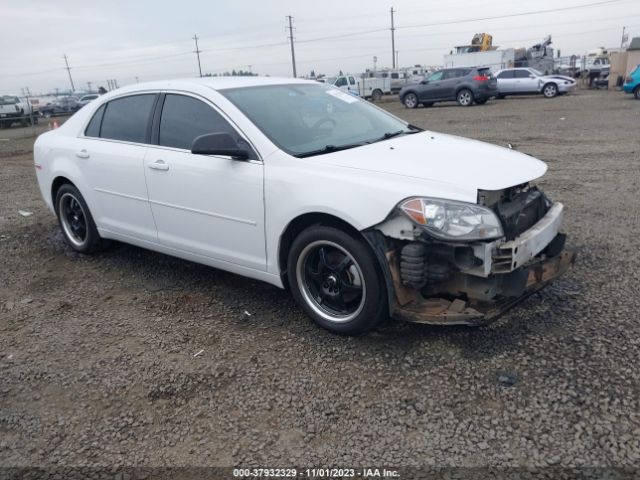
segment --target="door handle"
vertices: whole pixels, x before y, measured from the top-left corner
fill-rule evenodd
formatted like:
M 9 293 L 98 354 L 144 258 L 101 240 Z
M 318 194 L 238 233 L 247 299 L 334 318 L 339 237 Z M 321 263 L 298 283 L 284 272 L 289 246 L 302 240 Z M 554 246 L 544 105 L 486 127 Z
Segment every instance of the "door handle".
M 160 159 L 158 160 L 157 160 L 153 163 L 148 164 L 148 168 L 156 170 L 166 171 L 169 170 L 169 165 L 162 160 Z
M 82 149 L 76 152 L 76 156 L 79 158 L 89 158 L 90 156 L 90 155 L 86 149 Z

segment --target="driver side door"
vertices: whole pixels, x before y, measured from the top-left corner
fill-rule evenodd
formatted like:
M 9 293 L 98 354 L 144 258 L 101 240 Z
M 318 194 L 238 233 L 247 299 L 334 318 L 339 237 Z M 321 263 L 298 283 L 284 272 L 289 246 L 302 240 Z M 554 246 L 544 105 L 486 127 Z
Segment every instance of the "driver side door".
M 425 101 L 434 100 L 439 98 L 439 92 L 441 88 L 441 84 L 443 75 L 443 71 L 439 71 L 434 73 L 422 81 L 428 83 L 421 83 L 420 87 L 418 90 L 419 101 Z
M 229 264 L 264 271 L 266 267 L 264 227 L 263 166 L 256 153 L 232 123 L 210 103 L 202 98 L 185 94 L 165 93 L 159 100 L 154 117 L 152 143 L 148 148 L 144 162 L 149 201 L 158 232 L 158 240 L 163 246 Z M 246 143 L 250 151 L 249 159 L 240 161 L 226 156 L 191 154 L 191 145 L 195 137 L 209 133 L 227 133 Z

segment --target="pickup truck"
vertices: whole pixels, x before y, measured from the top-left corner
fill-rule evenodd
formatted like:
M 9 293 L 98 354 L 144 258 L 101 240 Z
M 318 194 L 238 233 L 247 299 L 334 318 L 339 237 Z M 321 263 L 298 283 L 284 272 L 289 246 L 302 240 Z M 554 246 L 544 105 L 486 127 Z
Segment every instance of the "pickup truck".
M 29 123 L 30 119 L 31 107 L 27 101 L 17 96 L 9 95 L 0 96 L 0 128 L 5 128 L 9 127 L 14 123 L 19 121 L 24 127 Z
M 389 78 L 359 77 L 352 75 L 340 75 L 332 77 L 327 77 L 323 82 L 334 86 L 350 94 L 374 101 L 379 101 L 384 94 L 391 94 L 391 84 Z

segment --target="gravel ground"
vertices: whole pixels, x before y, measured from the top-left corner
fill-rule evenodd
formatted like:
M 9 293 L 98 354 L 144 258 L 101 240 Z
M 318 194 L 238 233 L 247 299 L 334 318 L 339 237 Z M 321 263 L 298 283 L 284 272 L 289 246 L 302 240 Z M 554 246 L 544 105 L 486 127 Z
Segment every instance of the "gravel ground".
M 407 111 L 394 100 L 381 105 L 415 125 L 514 147 L 549 162 L 549 171 L 540 184 L 549 196 L 566 204 L 566 231 L 580 258 L 565 277 L 489 326 L 481 328 L 440 328 L 394 322 L 362 338 L 334 336 L 314 326 L 299 310 L 288 293 L 262 283 L 123 244 L 95 256 L 77 255 L 64 245 L 54 217 L 46 210 L 36 185 L 31 156 L 33 139 L 0 140 L 0 466 L 293 466 L 427 466 L 640 467 L 639 359 L 640 355 L 640 251 L 638 203 L 640 159 L 640 103 L 618 92 L 585 91 L 551 100 L 531 97 L 511 98 L 465 109 L 451 104 Z M 18 209 L 34 212 L 31 217 L 20 216 Z

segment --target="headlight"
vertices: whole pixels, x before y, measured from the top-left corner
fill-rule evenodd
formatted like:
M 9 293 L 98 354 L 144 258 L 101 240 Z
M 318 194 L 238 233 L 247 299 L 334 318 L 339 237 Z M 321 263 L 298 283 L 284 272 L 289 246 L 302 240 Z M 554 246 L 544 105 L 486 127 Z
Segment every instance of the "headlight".
M 482 240 L 499 238 L 503 236 L 503 231 L 499 220 L 493 211 L 483 206 L 461 202 L 426 198 L 411 198 L 400 204 L 401 211 L 405 214 L 415 223 L 423 227 L 434 237 L 446 240 Z

